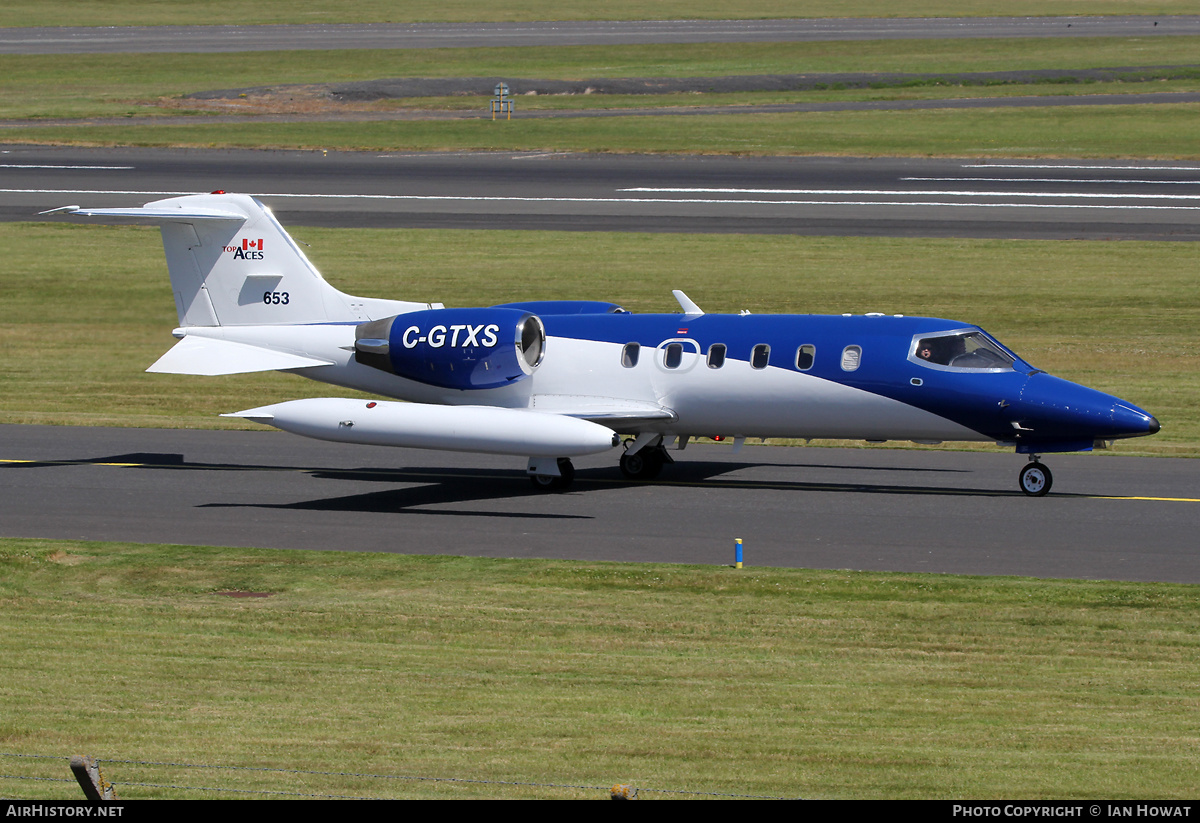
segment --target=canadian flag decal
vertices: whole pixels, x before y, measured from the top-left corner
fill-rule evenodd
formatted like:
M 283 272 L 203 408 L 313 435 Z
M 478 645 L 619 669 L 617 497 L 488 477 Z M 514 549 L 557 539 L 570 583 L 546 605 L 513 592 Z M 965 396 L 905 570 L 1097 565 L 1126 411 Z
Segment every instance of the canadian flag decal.
M 243 238 L 240 245 L 224 246 L 224 253 L 232 253 L 233 259 L 264 260 L 264 240 L 261 238 L 253 240 Z

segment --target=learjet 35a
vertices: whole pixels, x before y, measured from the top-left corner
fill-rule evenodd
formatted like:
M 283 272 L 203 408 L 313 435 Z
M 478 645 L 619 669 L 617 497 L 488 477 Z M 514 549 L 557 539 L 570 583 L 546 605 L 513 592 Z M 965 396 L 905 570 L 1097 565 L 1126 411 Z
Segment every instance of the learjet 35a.
M 1039 454 L 1093 449 L 1115 439 L 1153 434 L 1160 429 L 1156 418 L 1121 399 L 1063 380 L 1034 368 L 977 326 L 943 319 L 872 314 L 858 316 L 706 314 L 681 291 L 674 292 L 683 313 L 635 315 L 614 304 L 588 301 L 538 301 L 472 308 L 348 296 L 327 283 L 267 208 L 251 196 L 219 193 L 162 199 L 137 208 L 61 208 L 51 212 L 159 223 L 178 314 L 177 342 L 148 372 L 215 375 L 277 370 L 406 402 L 328 398 L 300 399 L 228 414 L 310 437 L 340 442 L 513 455 L 528 458 L 527 472 L 538 488 L 565 489 L 575 474 L 570 458 L 623 447 L 619 467 L 629 479 L 652 479 L 693 436 L 730 436 L 738 448 L 747 437 L 916 441 L 994 441 L 1029 457 L 1018 483 L 1027 495 L 1044 496 L 1053 481 Z

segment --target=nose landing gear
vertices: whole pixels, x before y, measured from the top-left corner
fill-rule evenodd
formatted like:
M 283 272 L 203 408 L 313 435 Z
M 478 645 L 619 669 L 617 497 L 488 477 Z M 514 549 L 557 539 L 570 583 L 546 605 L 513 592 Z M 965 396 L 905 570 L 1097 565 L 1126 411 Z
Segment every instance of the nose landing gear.
M 1051 471 L 1037 460 L 1036 455 L 1031 455 L 1031 461 L 1019 472 L 1019 486 L 1026 495 L 1037 497 L 1047 495 L 1052 485 L 1053 479 Z

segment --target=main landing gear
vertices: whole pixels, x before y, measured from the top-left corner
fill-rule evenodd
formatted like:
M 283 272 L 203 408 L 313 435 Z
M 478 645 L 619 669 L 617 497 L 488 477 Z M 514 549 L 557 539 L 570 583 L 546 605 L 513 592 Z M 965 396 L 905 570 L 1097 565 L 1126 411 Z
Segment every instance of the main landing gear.
M 625 477 L 632 480 L 648 481 L 658 476 L 664 465 L 675 462 L 661 442 L 655 445 L 648 445 L 632 454 L 629 449 L 634 439 L 625 440 L 625 450 L 620 459 L 620 470 Z M 559 492 L 567 490 L 571 485 L 575 476 L 575 470 L 570 458 L 559 458 L 551 467 L 544 458 L 531 458 L 528 471 L 530 480 L 534 488 L 540 492 Z M 551 474 L 555 466 L 557 469 L 558 475 Z
M 573 482 L 575 475 L 575 470 L 571 458 L 557 458 L 558 476 L 533 473 L 529 474 L 531 482 L 536 490 L 543 492 L 556 492 L 565 491 Z
M 629 445 L 634 441 L 626 440 L 626 452 L 622 454 L 620 461 L 620 470 L 625 477 L 632 480 L 651 480 L 658 476 L 665 464 L 674 462 L 662 444 L 645 447 L 634 453 L 628 451 Z
M 1038 497 L 1046 495 L 1052 486 L 1053 478 L 1050 469 L 1039 462 L 1036 456 L 1031 456 L 1031 461 L 1019 472 L 1019 486 L 1026 495 Z

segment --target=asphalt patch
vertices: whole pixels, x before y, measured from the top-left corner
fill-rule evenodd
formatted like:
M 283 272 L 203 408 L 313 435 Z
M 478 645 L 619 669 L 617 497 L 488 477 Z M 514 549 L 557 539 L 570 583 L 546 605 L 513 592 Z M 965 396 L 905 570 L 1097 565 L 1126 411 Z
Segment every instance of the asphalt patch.
M 291 89 L 303 89 L 340 102 L 367 102 L 391 99 L 466 96 L 492 96 L 497 83 L 506 82 L 511 96 L 556 95 L 643 95 L 697 93 L 718 94 L 781 91 L 801 91 L 938 86 L 982 86 L 1056 84 L 1086 84 L 1104 82 L 1148 82 L 1159 80 L 1200 79 L 1200 65 L 1127 67 L 1072 70 L 1042 70 L 922 74 L 918 73 L 807 73 L 678 78 L 599 78 L 579 80 L 562 80 L 492 77 L 423 78 L 396 78 L 348 83 L 266 86 L 194 92 L 186 99 L 205 100 L 230 99 L 284 93 Z

